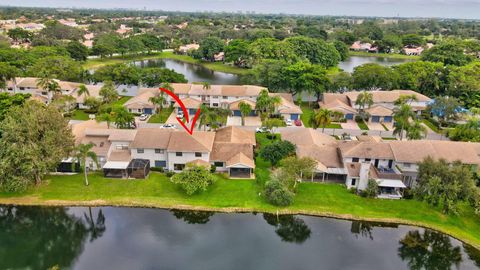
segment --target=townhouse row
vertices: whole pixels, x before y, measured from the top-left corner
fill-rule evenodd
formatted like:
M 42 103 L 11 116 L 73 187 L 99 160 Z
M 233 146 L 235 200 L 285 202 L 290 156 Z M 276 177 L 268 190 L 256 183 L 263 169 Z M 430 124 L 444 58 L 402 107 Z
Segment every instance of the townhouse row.
M 282 139 L 289 141 L 296 145 L 296 154 L 300 157 L 310 157 L 317 161 L 316 171 L 311 181 L 344 183 L 347 187 L 362 190 L 366 188 L 370 178 L 377 181 L 381 193 L 379 197 L 390 198 L 402 198 L 402 189 L 415 186 L 418 174 L 418 164 L 428 157 L 436 159 L 443 159 L 450 163 L 457 161 L 471 167 L 473 171 L 477 170 L 480 163 L 480 143 L 420 140 L 410 141 L 383 141 L 380 137 L 366 136 L 359 136 L 357 141 L 339 141 L 330 136 L 311 129 L 286 129 L 281 131 Z
M 381 91 L 368 91 L 372 96 L 373 105 L 364 107 L 368 115 L 368 122 L 377 123 L 393 123 L 394 119 L 393 118 L 394 110 L 396 106 L 395 103 L 401 96 L 415 96 L 416 100 L 409 101 L 409 104 L 416 114 L 421 114 L 432 101 L 429 97 L 410 90 L 401 90 Z M 358 115 L 361 108 L 357 103 L 357 99 L 362 92 L 356 91 L 349 91 L 351 92 L 337 93 L 324 93 L 323 100 L 319 102 L 319 106 L 333 111 L 340 112 L 344 115 L 347 120 L 353 120 Z
M 72 125 L 72 131 L 78 144 L 93 144 L 93 150 L 98 156 L 98 166 L 90 159 L 86 166 L 93 170 L 103 170 L 106 177 L 123 178 L 145 178 L 152 167 L 162 168 L 166 171 L 181 172 L 188 164 L 200 165 L 208 167 L 215 166 L 217 172 L 227 172 L 231 178 L 251 178 L 255 167 L 253 156 L 255 144 L 255 132 L 228 126 L 215 132 L 207 132 L 197 131 L 190 135 L 186 132 L 159 128 L 141 128 L 133 130 L 111 129 L 107 128 L 105 124 L 91 120 Z M 64 160 L 60 166 L 61 171 L 71 171 L 73 159 L 69 158 Z
M 203 104 L 213 108 L 219 108 L 230 109 L 232 112 L 232 116 L 240 116 L 239 106 L 240 102 L 247 102 L 252 108 L 252 116 L 257 115 L 255 108 L 257 98 L 264 87 L 247 85 L 212 85 L 207 88 L 200 84 L 178 83 L 172 83 L 173 92 L 179 97 L 186 106 L 190 113 L 195 113 L 198 108 Z M 144 88 L 136 86 L 118 86 L 118 90 L 120 94 L 124 89 L 135 92 L 135 95 L 123 105 L 131 112 L 138 114 L 151 114 L 155 113 L 156 105 L 151 102 L 151 98 L 161 94 L 158 88 Z M 38 78 L 30 77 L 17 78 L 13 81 L 8 82 L 5 91 L 9 93 L 16 93 L 31 94 L 33 98 L 47 104 L 51 101 L 53 94 L 44 89 L 38 85 Z M 62 94 L 74 97 L 78 108 L 83 109 L 89 108 L 85 104 L 85 99 L 89 97 L 101 98 L 99 94 L 102 85 L 86 85 L 89 94 L 78 94 L 79 83 L 68 82 L 56 80 L 59 85 Z M 277 108 L 277 113 L 281 115 L 284 119 L 296 120 L 301 118 L 302 111 L 299 106 L 295 105 L 291 94 L 285 93 L 270 93 L 270 95 L 279 96 L 280 102 Z M 165 105 L 173 105 L 179 110 L 180 106 L 169 96 L 165 94 Z

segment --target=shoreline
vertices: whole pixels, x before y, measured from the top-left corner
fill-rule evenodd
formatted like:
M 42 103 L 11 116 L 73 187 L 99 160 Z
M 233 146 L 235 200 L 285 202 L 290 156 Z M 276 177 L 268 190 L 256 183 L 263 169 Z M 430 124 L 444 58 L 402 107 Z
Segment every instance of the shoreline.
M 130 55 L 123 57 L 100 58 L 87 60 L 82 66 L 86 69 L 96 69 L 103 66 L 111 64 L 127 63 L 136 61 L 140 61 L 160 59 L 168 59 L 201 66 L 210 70 L 220 72 L 237 75 L 244 75 L 250 70 L 248 69 L 238 68 L 238 67 L 227 65 L 221 62 L 206 62 L 195 59 L 187 55 L 179 55 L 172 52 L 162 52 L 160 53 L 155 53 L 140 55 Z
M 36 197 L 20 197 L 0 198 L 0 206 L 33 206 L 56 207 L 115 207 L 119 208 L 123 207 L 132 208 L 144 208 L 172 210 L 210 211 L 220 213 L 264 213 L 284 215 L 299 215 L 338 219 L 340 220 L 359 221 L 386 223 L 401 225 L 413 226 L 426 229 L 430 229 L 447 235 L 461 242 L 480 250 L 480 243 L 463 238 L 454 233 L 431 224 L 403 219 L 391 218 L 380 218 L 364 217 L 348 214 L 341 214 L 325 211 L 299 210 L 285 209 L 278 209 L 274 211 L 252 207 L 223 207 L 197 206 L 185 204 L 177 204 L 173 205 L 157 203 L 135 202 L 117 202 L 102 200 L 76 201 L 58 200 L 49 200 L 41 201 Z

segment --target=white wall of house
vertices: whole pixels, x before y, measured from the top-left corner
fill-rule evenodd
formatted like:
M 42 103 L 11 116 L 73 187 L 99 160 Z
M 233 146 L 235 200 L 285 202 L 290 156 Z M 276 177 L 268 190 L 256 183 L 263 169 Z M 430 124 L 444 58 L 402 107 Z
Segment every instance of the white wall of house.
M 181 156 L 177 156 L 177 152 L 169 152 L 171 151 L 167 152 L 167 169 L 171 171 L 177 171 L 175 170 L 174 169 L 174 165 L 177 164 L 185 164 L 194 160 L 198 159 L 203 160 L 210 163 L 210 159 L 209 154 L 211 153 L 206 152 L 178 152 L 182 154 Z M 200 153 L 202 155 L 200 156 L 196 156 L 196 153 Z
M 353 161 L 353 158 L 344 158 L 343 161 L 345 163 L 358 162 L 362 162 L 362 163 L 366 162 L 370 162 L 373 165 L 375 165 L 375 159 L 368 160 L 364 158 L 359 158 L 357 162 L 357 160 Z M 379 159 L 378 166 L 378 167 L 382 167 L 387 168 L 389 163 L 389 160 L 385 159 Z M 396 166 L 395 165 L 395 162 L 394 161 L 392 167 Z
M 150 167 L 156 167 L 155 165 L 155 161 L 167 161 L 167 153 L 166 149 L 157 149 L 159 150 L 153 149 L 144 149 L 143 150 L 143 154 L 141 150 L 143 149 L 132 148 L 131 153 L 132 159 L 142 159 L 149 160 L 150 162 Z

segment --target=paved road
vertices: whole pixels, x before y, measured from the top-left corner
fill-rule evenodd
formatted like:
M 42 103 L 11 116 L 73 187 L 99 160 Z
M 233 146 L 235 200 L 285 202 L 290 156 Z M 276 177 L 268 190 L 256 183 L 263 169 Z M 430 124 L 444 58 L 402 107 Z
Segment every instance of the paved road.
M 349 134 L 351 136 L 358 136 L 363 134 L 366 132 L 368 135 L 384 137 L 395 137 L 392 131 L 368 130 L 346 129 L 330 129 L 326 128 L 324 131 L 325 134 L 332 135 L 337 135 L 339 136 L 345 133 Z M 450 140 L 443 135 L 438 134 L 429 129 L 426 139 L 431 140 Z M 138 127 L 149 128 L 158 128 L 164 124 L 148 123 L 143 121 L 137 121 Z M 297 127 L 293 126 L 291 127 L 282 127 L 274 129 L 275 133 L 285 129 L 299 129 L 305 127 Z M 249 130 L 255 130 L 257 127 L 242 127 L 241 128 Z M 70 123 L 77 123 L 82 122 L 81 120 L 70 120 Z M 179 124 L 176 124 L 177 128 L 181 128 Z M 317 129 L 318 132 L 322 132 L 322 129 Z M 195 129 L 198 130 L 198 128 Z

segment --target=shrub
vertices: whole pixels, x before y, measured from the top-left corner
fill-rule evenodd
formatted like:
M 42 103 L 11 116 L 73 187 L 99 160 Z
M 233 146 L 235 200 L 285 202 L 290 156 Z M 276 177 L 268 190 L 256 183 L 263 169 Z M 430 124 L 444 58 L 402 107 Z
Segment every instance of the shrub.
M 377 196 L 378 192 L 378 185 L 376 181 L 372 179 L 369 179 L 367 186 L 367 188 L 361 192 L 361 196 L 369 198 L 374 198 Z
M 160 172 L 164 172 L 164 168 L 162 167 L 151 167 L 150 170 L 153 171 Z
M 171 177 L 175 175 L 175 172 L 171 171 L 167 171 L 166 174 L 167 177 Z
M 275 180 L 271 180 L 266 183 L 264 193 L 265 191 L 265 195 L 268 202 L 274 205 L 281 206 L 286 206 L 290 205 L 293 201 L 294 194 L 286 189 L 279 181 Z
M 267 145 L 260 150 L 260 156 L 264 159 L 271 162 L 272 165 L 274 166 L 282 159 L 294 153 L 295 151 L 295 145 L 287 141 L 278 141 L 271 144 Z
M 193 166 L 187 168 L 180 173 L 175 175 L 170 180 L 175 184 L 179 185 L 189 196 L 199 191 L 205 191 L 207 188 L 209 186 L 215 182 L 215 178 L 213 176 L 205 167 L 201 166 Z
M 215 173 L 216 171 L 216 166 L 215 165 L 211 165 L 210 170 L 211 173 Z

